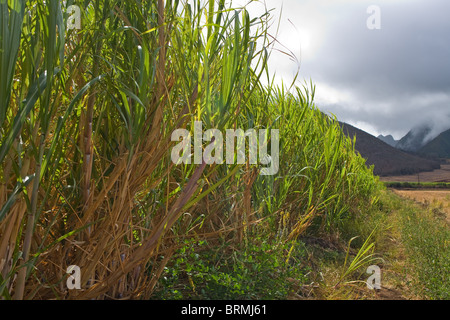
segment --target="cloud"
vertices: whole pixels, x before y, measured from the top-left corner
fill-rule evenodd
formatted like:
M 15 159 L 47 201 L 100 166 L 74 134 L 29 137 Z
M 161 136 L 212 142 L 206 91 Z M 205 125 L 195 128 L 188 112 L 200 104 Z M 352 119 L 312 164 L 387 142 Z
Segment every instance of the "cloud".
M 450 128 L 450 42 L 448 36 L 450 32 L 450 20 L 448 16 L 450 9 L 450 2 L 442 0 L 418 1 L 392 0 L 376 1 L 381 11 L 381 30 L 369 30 L 365 24 L 369 15 L 366 11 L 373 1 L 355 0 L 308 0 L 304 1 L 284 0 L 278 39 L 286 47 L 297 56 L 300 65 L 299 84 L 311 78 L 317 87 L 316 102 L 319 108 L 326 112 L 332 112 L 341 120 L 354 124 L 362 124 L 374 134 L 392 134 L 397 138 L 401 137 L 413 127 L 425 121 L 433 123 L 436 131 Z M 286 83 L 290 82 L 298 67 L 298 63 L 279 53 L 273 53 L 269 67 Z M 276 8 L 274 15 L 280 14 L 281 1 L 266 1 L 267 7 Z

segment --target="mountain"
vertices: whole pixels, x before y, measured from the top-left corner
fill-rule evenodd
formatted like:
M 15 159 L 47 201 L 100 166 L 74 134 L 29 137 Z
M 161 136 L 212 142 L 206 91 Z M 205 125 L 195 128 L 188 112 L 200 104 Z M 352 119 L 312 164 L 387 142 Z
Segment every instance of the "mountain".
M 404 152 L 391 146 L 372 135 L 348 124 L 339 122 L 344 133 L 351 138 L 356 135 L 356 141 L 355 148 L 366 160 L 366 165 L 374 165 L 374 174 L 382 176 L 412 174 L 424 171 L 431 171 L 440 168 L 440 163 L 438 161 L 427 159 Z
M 432 126 L 429 124 L 422 124 L 410 130 L 404 137 L 400 139 L 396 145 L 396 148 L 405 151 L 411 152 L 415 152 L 419 150 L 423 145 L 424 147 L 426 137 L 432 132 Z
M 429 157 L 450 158 L 450 129 L 445 131 L 440 134 L 435 138 L 426 144 L 418 150 L 418 154 L 425 155 Z
M 384 136 L 380 134 L 377 138 L 384 142 L 393 147 L 396 147 L 398 140 L 395 140 L 392 135 L 390 135 Z

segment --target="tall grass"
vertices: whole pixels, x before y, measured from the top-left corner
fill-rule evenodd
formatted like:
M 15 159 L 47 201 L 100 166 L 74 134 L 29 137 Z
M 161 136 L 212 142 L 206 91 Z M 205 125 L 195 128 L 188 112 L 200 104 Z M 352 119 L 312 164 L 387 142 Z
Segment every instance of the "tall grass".
M 326 232 L 338 227 L 370 201 L 376 184 L 371 171 L 354 151 L 354 143 L 342 134 L 336 121 L 323 114 L 313 106 L 314 86 L 305 86 L 292 95 L 283 88 L 262 86 L 260 79 L 267 71 L 269 14 L 251 19 L 246 9 L 234 10 L 222 1 L 194 1 L 187 3 L 174 0 L 120 1 L 67 1 L 66 5 L 77 4 L 82 10 L 82 29 L 65 30 L 67 15 L 60 1 L 0 0 L 0 142 L 0 292 L 3 299 L 71 299 L 150 298 L 174 252 L 189 238 L 210 239 L 225 238 L 231 244 L 249 240 L 251 234 L 266 235 L 281 242 L 295 239 L 316 220 L 320 230 Z M 216 165 L 197 164 L 175 165 L 170 161 L 171 134 L 175 129 L 186 128 L 193 132 L 196 119 L 209 128 L 224 129 L 274 128 L 280 130 L 280 171 L 274 176 L 258 176 L 261 166 L 252 164 Z M 68 290 L 66 284 L 68 265 L 80 265 L 82 290 Z

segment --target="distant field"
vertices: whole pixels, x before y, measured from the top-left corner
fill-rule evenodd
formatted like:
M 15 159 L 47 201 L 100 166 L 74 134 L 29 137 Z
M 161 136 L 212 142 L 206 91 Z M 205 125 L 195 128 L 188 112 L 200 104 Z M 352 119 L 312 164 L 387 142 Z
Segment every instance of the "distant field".
M 385 180 L 384 185 L 388 188 L 400 190 L 414 190 L 419 189 L 424 190 L 449 189 L 450 191 L 450 182 L 419 182 L 421 183 L 415 182 L 386 182 Z
M 446 218 L 450 223 L 450 190 L 395 190 L 394 188 L 393 192 L 399 195 L 430 206 L 435 209 L 437 209 L 441 212 L 446 214 Z
M 442 164 L 440 169 L 436 169 L 436 170 L 428 172 L 423 172 L 416 174 L 411 175 L 395 176 L 380 177 L 380 180 L 384 182 L 417 182 L 421 183 L 426 182 L 450 182 L 450 164 L 448 160 L 446 164 Z

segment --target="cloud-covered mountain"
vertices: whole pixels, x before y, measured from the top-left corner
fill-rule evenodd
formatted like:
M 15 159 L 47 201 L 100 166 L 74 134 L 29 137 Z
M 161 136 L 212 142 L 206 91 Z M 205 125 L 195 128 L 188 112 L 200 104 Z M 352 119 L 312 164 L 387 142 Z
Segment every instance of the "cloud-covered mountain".
M 429 137 L 433 130 L 433 129 L 430 123 L 425 123 L 411 129 L 404 137 L 400 139 L 396 145 L 396 149 L 397 148 L 401 150 L 410 152 L 414 152 L 418 151 L 421 147 L 425 145 Z
M 424 171 L 431 171 L 440 168 L 440 163 L 438 161 L 427 159 L 414 155 L 408 153 L 390 146 L 374 136 L 366 132 L 345 123 L 339 122 L 345 134 L 352 138 L 356 135 L 356 141 L 355 148 L 366 160 L 366 164 L 370 165 L 374 165 L 374 174 L 382 176 L 412 174 Z
M 450 158 L 450 129 L 443 132 L 420 148 L 418 151 L 419 154 L 425 155 L 429 157 Z
M 384 142 L 393 147 L 396 147 L 398 140 L 395 140 L 392 135 L 388 135 L 384 136 L 380 134 L 377 138 Z

